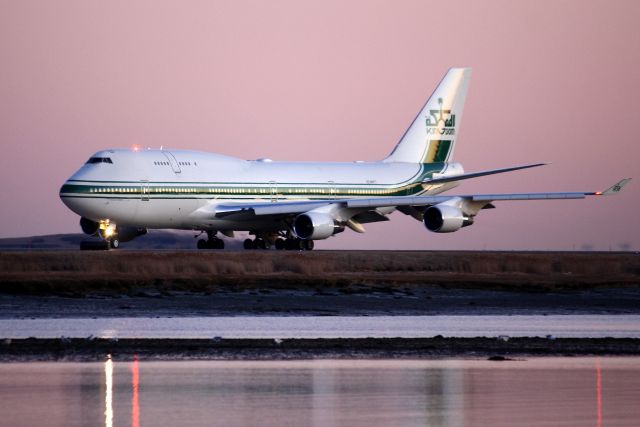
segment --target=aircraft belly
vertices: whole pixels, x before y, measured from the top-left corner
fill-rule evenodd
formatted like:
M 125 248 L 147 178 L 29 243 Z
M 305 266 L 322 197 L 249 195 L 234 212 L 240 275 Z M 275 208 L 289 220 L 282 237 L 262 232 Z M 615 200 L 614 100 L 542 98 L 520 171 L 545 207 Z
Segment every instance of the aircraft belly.
M 186 228 L 190 229 L 189 215 L 198 207 L 198 201 L 195 199 L 151 199 L 147 201 L 140 201 L 140 206 L 134 221 L 137 226 L 152 228 L 172 228 L 181 229 Z
M 204 230 L 247 231 L 278 231 L 282 229 L 282 222 L 280 219 L 268 218 L 252 217 L 250 221 L 234 219 L 216 218 L 210 215 L 200 216 L 195 208 L 193 212 L 185 222 L 185 228 L 191 229 Z M 200 200 L 197 207 L 198 209 L 204 207 L 210 203 L 210 200 Z M 247 199 L 245 203 L 251 204 L 257 200 Z M 215 203 L 225 203 L 225 199 L 218 199 Z
M 65 204 L 72 210 L 80 216 L 95 220 L 109 219 L 115 222 L 128 222 L 134 220 L 137 212 L 139 199 L 93 198 L 65 198 Z
M 192 221 L 190 227 L 184 227 L 191 229 L 216 230 L 221 231 L 279 231 L 283 229 L 282 225 L 282 221 L 273 219 L 265 220 L 237 221 L 233 221 L 221 219 L 216 219 L 214 220 L 210 220 Z

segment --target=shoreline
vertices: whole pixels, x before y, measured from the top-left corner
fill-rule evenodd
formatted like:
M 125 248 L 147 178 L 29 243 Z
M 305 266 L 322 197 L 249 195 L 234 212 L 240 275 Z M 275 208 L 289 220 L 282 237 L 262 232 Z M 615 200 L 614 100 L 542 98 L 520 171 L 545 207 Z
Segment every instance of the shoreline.
M 0 318 L 194 316 L 289 315 L 429 315 L 452 314 L 476 315 L 495 314 L 640 314 L 640 254 L 630 253 L 420 251 L 315 251 L 311 252 L 265 251 L 226 252 L 214 251 L 116 251 L 102 252 L 57 251 L 53 252 L 0 252 Z
M 612 287 L 570 291 L 538 292 L 503 291 L 446 287 L 434 285 L 408 287 L 397 287 L 374 285 L 345 288 L 297 289 L 279 289 L 271 287 L 198 293 L 166 291 L 161 293 L 156 289 L 139 289 L 132 294 L 69 296 L 25 295 L 0 294 L 0 319 L 148 317 L 315 316 L 385 316 L 476 315 L 571 315 L 590 314 L 611 315 L 640 314 L 640 287 Z
M 473 338 L 453 338 L 437 336 L 430 338 L 353 338 L 319 339 L 105 339 L 60 338 L 54 339 L 7 339 L 0 341 L 0 362 L 71 361 L 104 361 L 108 357 L 121 361 L 137 359 L 142 360 L 289 360 L 316 359 L 377 359 L 382 358 L 405 359 L 470 358 L 487 358 L 498 361 L 514 358 L 556 356 L 568 357 L 579 356 L 640 356 L 640 339 L 626 338 L 558 338 L 554 339 L 534 337 L 498 338 L 477 337 Z
M 532 252 L 416 251 L 316 251 L 312 252 L 262 251 L 228 252 L 222 251 L 114 251 L 97 252 L 76 251 L 54 251 L 50 252 L 0 252 L 0 294 L 53 295 L 81 297 L 94 294 L 111 295 L 130 295 L 142 288 L 153 289 L 159 292 L 192 292 L 209 293 L 228 290 L 238 291 L 264 288 L 298 290 L 337 289 L 346 291 L 383 286 L 390 289 L 409 288 L 431 285 L 460 289 L 505 290 L 523 292 L 542 292 L 611 287 L 640 287 L 640 255 L 635 253 Z
M 284 316 L 455 315 L 640 314 L 640 255 L 632 253 L 417 251 L 318 251 L 311 252 L 265 251 L 230 252 L 210 251 L 121 251 L 97 252 L 57 251 L 53 252 L 0 252 L 0 319 L 46 318 L 171 317 L 261 315 Z M 273 360 L 335 358 L 359 359 L 374 358 L 504 358 L 533 356 L 640 355 L 640 338 L 457 338 L 436 336 L 432 338 L 252 339 L 86 339 L 82 338 L 24 339 L 0 339 L 0 362 L 41 361 L 100 361 L 110 354 L 116 360 L 240 360 Z

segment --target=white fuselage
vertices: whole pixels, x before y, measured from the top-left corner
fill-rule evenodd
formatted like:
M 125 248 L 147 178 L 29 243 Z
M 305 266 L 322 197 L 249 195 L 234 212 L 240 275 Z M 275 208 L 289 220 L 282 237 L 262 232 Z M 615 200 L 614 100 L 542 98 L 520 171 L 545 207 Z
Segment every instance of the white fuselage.
M 458 136 L 471 74 L 470 68 L 450 68 L 388 156 L 383 161 L 338 163 L 251 161 L 198 151 L 151 149 L 109 149 L 94 154 L 60 189 L 61 200 L 73 211 L 81 216 L 80 225 L 84 233 L 101 237 L 105 241 L 96 248 L 109 248 L 146 233 L 146 229 L 184 229 L 206 231 L 207 239 L 200 239 L 197 244 L 198 249 L 222 249 L 225 243 L 216 236 L 219 232 L 230 237 L 233 231 L 248 231 L 255 239 L 245 239 L 244 249 L 268 248 L 272 243 L 277 249 L 312 250 L 314 240 L 326 239 L 347 229 L 361 233 L 365 231 L 363 224 L 388 220 L 388 215 L 396 209 L 422 222 L 429 231 L 439 233 L 454 232 L 474 223 L 475 216 L 483 209 L 494 207 L 493 201 L 520 200 L 581 199 L 590 196 L 617 194 L 630 179 L 624 179 L 603 192 L 537 193 L 439 195 L 465 180 L 542 166 L 538 163 L 465 173 L 460 164 L 452 161 Z
M 279 227 L 267 219 L 237 222 L 201 214 L 201 208 L 226 203 L 277 202 L 296 200 L 331 199 L 428 194 L 437 194 L 452 188 L 456 184 L 425 185 L 421 182 L 435 174 L 453 174 L 462 172 L 461 166 L 456 163 L 357 162 L 329 163 L 275 162 L 267 160 L 248 161 L 220 155 L 196 151 L 140 150 L 115 149 L 98 152 L 91 159 L 109 159 L 110 162 L 86 163 L 61 188 L 60 197 L 67 206 L 80 216 L 96 221 L 108 220 L 115 223 L 132 227 L 210 230 L 270 230 Z

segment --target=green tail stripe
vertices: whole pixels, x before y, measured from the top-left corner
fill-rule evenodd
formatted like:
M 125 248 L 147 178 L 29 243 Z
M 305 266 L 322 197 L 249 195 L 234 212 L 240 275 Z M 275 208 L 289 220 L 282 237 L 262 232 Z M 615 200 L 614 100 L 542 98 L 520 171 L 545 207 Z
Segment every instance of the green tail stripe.
M 451 145 L 452 140 L 440 140 L 435 155 L 435 157 L 433 161 L 437 163 L 446 161 Z

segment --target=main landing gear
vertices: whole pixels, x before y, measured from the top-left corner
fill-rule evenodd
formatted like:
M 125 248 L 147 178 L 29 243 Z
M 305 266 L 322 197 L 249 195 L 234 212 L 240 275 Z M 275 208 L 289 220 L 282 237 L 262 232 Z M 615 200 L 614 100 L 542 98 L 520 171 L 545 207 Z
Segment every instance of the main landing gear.
M 197 248 L 202 250 L 205 249 L 224 249 L 224 241 L 221 239 L 215 236 L 216 232 L 212 232 L 208 231 L 207 234 L 207 239 L 199 239 L 197 242 Z
M 248 250 L 259 249 L 270 249 L 271 247 L 271 243 L 267 240 L 260 238 L 252 239 L 248 238 L 244 241 L 243 245 L 244 249 Z
M 314 246 L 313 240 L 305 240 L 294 238 L 278 238 L 274 240 L 273 245 L 278 250 L 313 250 Z M 260 249 L 270 249 L 272 245 L 269 240 L 258 237 L 255 239 L 246 239 L 243 245 L 246 250 Z

